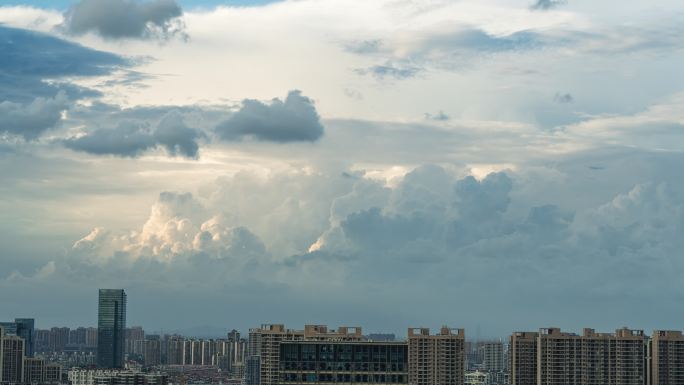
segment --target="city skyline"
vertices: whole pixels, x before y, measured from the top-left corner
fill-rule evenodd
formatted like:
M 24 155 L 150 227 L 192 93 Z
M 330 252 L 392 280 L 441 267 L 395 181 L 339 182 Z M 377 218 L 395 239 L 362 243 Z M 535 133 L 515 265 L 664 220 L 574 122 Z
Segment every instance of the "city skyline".
M 684 160 L 684 5 L 681 0 L 286 0 L 278 1 L 234 0 L 2 0 L 0 6 L 0 317 L 10 322 L 17 317 L 35 318 L 37 327 L 97 324 L 96 290 L 103 287 L 124 288 L 130 296 L 127 323 L 158 331 L 245 330 L 261 322 L 340 324 L 363 324 L 369 332 L 402 333 L 406 325 L 438 327 L 444 322 L 485 338 L 503 338 L 513 330 L 536 330 L 541 324 L 574 331 L 587 326 L 603 331 L 625 326 L 641 330 L 682 329 L 684 290 L 684 181 L 681 170 Z

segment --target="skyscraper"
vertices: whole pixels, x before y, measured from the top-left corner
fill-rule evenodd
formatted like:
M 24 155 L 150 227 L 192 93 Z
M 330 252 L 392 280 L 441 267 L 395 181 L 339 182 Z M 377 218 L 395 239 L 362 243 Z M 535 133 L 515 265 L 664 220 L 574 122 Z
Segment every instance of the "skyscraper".
M 9 335 L 15 335 L 25 340 L 25 355 L 28 357 L 33 357 L 35 352 L 35 342 L 34 319 L 30 318 L 18 318 L 13 322 L 0 322 L 0 326 L 3 327 L 5 333 Z
M 98 318 L 98 336 L 97 361 L 98 367 L 105 368 L 119 368 L 123 367 L 124 357 L 124 344 L 126 321 L 126 295 L 123 289 L 99 289 L 99 295 Z
M 17 327 L 17 336 L 23 338 L 25 342 L 25 355 L 28 357 L 33 357 L 35 353 L 35 330 L 34 326 L 35 322 L 33 318 L 18 318 L 14 320 Z

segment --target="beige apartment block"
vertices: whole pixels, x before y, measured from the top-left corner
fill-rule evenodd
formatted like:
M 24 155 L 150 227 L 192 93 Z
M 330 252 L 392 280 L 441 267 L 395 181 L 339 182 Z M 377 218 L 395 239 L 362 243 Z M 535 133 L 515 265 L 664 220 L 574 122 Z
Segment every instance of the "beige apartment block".
M 584 329 L 583 334 L 566 333 L 557 328 L 545 328 L 537 332 L 516 332 L 510 338 L 511 360 L 511 385 L 645 385 L 648 377 L 645 370 L 647 338 L 642 330 L 619 329 L 614 333 L 598 333 L 592 329 Z
M 437 335 L 431 335 L 429 328 L 408 328 L 409 385 L 460 385 L 464 383 L 465 365 L 465 333 L 463 329 L 451 329 L 447 327 L 442 327 Z
M 510 367 L 511 385 L 537 385 L 537 340 L 539 333 L 535 332 L 516 332 L 511 335 L 509 343 L 510 355 Z
M 654 330 L 650 345 L 651 359 L 651 385 L 679 385 L 684 384 L 684 337 L 681 331 Z
M 265 324 L 258 328 L 250 329 L 249 336 L 249 356 L 260 356 L 259 385 L 273 385 L 277 384 L 279 380 L 280 352 L 280 342 L 284 340 L 300 340 L 304 338 L 304 331 L 286 329 L 284 325 L 280 324 Z

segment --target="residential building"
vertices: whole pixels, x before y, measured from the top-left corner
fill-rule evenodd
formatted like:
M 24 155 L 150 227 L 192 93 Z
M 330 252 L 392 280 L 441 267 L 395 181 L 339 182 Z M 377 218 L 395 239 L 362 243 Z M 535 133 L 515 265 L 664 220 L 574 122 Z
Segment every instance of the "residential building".
M 500 372 L 505 370 L 504 344 L 500 341 L 489 341 L 484 343 L 484 353 L 483 364 L 485 372 Z
M 409 384 L 414 385 L 460 385 L 464 384 L 465 362 L 465 333 L 463 329 L 451 329 L 445 326 L 440 329 L 439 334 L 431 335 L 429 328 L 409 328 L 408 333 L 408 340 Z
M 537 385 L 537 340 L 539 332 L 516 332 L 511 335 L 509 344 L 510 356 L 510 381 L 511 385 Z
M 684 384 L 684 336 L 681 331 L 655 330 L 652 336 L 650 349 L 651 357 L 650 376 L 651 385 L 679 385 Z

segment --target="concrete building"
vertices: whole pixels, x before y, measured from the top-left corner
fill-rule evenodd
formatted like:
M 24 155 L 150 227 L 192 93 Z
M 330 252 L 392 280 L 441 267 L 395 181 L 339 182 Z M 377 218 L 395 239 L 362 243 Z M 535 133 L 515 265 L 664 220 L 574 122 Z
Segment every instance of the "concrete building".
M 647 384 L 646 359 L 645 349 L 647 345 L 647 339 L 642 330 L 619 329 L 614 333 L 598 333 L 591 329 L 584 329 L 583 334 L 566 333 L 557 328 L 545 328 L 538 333 L 528 332 L 514 333 L 511 337 L 511 385 L 643 385 Z
M 465 374 L 465 385 L 491 385 L 491 378 L 490 373 L 478 371 L 470 372 Z
M 325 333 L 318 334 L 317 338 L 294 341 L 280 341 L 280 357 L 279 384 L 292 385 L 304 383 L 311 384 L 347 383 L 372 384 L 408 384 L 408 348 L 406 343 L 398 342 L 385 342 L 365 341 L 355 338 L 356 334 L 349 335 L 343 332 L 329 334 L 337 334 L 338 338 L 333 337 L 328 340 L 323 339 Z
M 504 342 L 499 341 L 489 341 L 484 343 L 484 353 L 483 364 L 485 372 L 501 372 L 505 370 Z
M 257 374 L 251 371 L 255 368 L 249 365 L 257 366 L 256 365 L 254 356 L 259 358 L 259 385 L 276 385 L 280 377 L 279 372 L 280 342 L 284 340 L 292 341 L 304 339 L 304 331 L 286 329 L 284 325 L 280 324 L 264 324 L 259 328 L 250 329 L 249 336 L 249 345 L 248 350 L 251 361 L 248 361 L 248 373 L 253 381 Z
M 68 380 L 71 385 L 168 385 L 168 375 L 157 373 L 143 373 L 117 369 L 101 369 L 93 370 L 77 369 L 68 371 Z
M 45 362 L 43 359 L 35 358 L 30 358 L 26 357 L 24 361 L 24 382 L 27 384 L 41 384 L 46 382 L 46 377 Z
M 65 350 L 65 348 L 69 342 L 70 332 L 70 328 L 66 327 L 54 327 L 50 329 L 49 340 L 49 350 L 53 352 L 61 352 Z
M 510 381 L 511 385 L 537 385 L 537 344 L 538 332 L 516 332 L 511 335 L 509 344 L 510 356 Z
M 442 326 L 439 333 L 431 336 L 429 328 L 412 328 L 408 330 L 408 341 L 409 383 L 413 385 L 460 385 L 464 383 L 465 363 L 465 333 L 463 329 L 451 329 Z
M 98 317 L 98 338 L 97 361 L 98 367 L 103 368 L 122 368 L 124 361 L 124 348 L 126 321 L 126 306 L 127 298 L 124 290 L 118 289 L 99 289 Z
M 145 366 L 153 366 L 161 364 L 161 342 L 158 338 L 156 339 L 146 339 L 144 342 L 144 348 L 143 357 Z
M 684 384 L 684 336 L 681 331 L 654 330 L 650 345 L 650 377 L 651 385 L 676 385 Z
M 24 340 L 16 335 L 5 335 L 0 338 L 1 345 L 0 362 L 1 366 L 0 375 L 0 383 L 22 383 L 24 378 L 24 370 L 25 348 Z M 4 334 L 4 331 L 0 331 L 0 335 Z
M 125 337 L 124 342 L 125 348 L 124 350 L 125 354 L 142 354 L 142 346 L 145 339 L 145 333 L 142 327 L 138 326 L 127 328 L 125 330 Z

